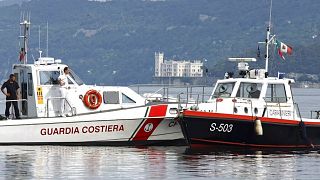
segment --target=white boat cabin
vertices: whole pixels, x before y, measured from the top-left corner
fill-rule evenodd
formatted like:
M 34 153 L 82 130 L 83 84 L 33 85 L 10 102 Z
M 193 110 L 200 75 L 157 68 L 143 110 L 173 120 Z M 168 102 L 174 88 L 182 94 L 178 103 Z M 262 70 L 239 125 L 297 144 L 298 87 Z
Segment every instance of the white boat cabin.
M 63 73 L 63 69 L 68 65 L 61 64 L 61 60 L 47 57 L 41 57 L 33 64 L 13 64 L 13 72 L 20 87 L 21 96 L 19 102 L 19 108 L 22 118 L 47 117 L 56 117 L 61 115 L 61 109 L 67 112 L 67 116 L 74 116 L 78 114 L 90 113 L 122 108 L 126 108 L 145 105 L 146 101 L 145 99 L 131 89 L 127 87 L 105 86 L 85 85 L 81 79 L 70 68 L 70 73 L 68 77 L 68 82 L 69 86 L 67 89 L 67 94 L 63 109 L 61 103 L 62 99 L 58 77 Z
M 238 78 L 227 77 L 226 79 L 218 80 L 207 103 L 202 103 L 196 108 L 201 111 L 223 113 L 238 115 L 244 115 L 262 117 L 268 117 L 284 119 L 296 119 L 300 117 L 295 103 L 294 102 L 290 84 L 294 83 L 294 79 L 287 79 L 280 77 L 264 77 L 265 70 L 251 70 L 256 71 L 255 75 L 248 73 L 242 77 Z

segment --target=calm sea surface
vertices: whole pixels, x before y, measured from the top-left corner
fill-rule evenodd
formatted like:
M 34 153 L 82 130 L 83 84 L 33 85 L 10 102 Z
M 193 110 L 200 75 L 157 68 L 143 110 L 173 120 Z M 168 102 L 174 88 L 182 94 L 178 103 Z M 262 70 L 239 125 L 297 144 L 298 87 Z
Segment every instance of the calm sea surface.
M 64 146 L 0 146 L 0 179 L 319 179 L 320 175 L 320 156 L 318 152 L 310 152 L 302 151 L 288 152 L 236 151 L 198 150 L 191 150 L 186 147 L 100 147 Z M 294 89 L 295 101 L 299 103 L 300 110 L 305 117 L 309 116 L 311 110 L 320 110 L 320 89 Z

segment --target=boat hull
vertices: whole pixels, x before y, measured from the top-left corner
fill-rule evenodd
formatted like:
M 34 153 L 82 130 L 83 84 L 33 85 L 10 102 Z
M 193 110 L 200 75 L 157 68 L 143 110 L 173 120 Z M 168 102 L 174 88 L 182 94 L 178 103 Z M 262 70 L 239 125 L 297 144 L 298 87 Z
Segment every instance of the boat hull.
M 263 132 L 260 136 L 256 129 L 257 129 L 256 117 L 226 114 L 191 111 L 185 111 L 182 118 L 179 121 L 182 127 L 184 135 L 190 145 L 194 147 L 205 146 L 217 146 L 242 148 L 269 149 L 285 149 L 289 148 L 291 149 L 320 148 L 320 123 L 313 123 L 309 122 L 301 123 L 300 121 L 268 118 L 259 118 Z
M 0 145 L 38 145 L 42 144 L 61 145 L 126 145 L 130 146 L 139 145 L 185 145 L 185 143 L 181 129 L 176 120 L 174 115 L 169 116 L 169 109 L 168 105 L 155 105 L 151 106 L 147 106 L 124 109 L 119 109 L 110 111 L 67 117 L 25 119 L 21 120 L 6 120 L 0 122 Z

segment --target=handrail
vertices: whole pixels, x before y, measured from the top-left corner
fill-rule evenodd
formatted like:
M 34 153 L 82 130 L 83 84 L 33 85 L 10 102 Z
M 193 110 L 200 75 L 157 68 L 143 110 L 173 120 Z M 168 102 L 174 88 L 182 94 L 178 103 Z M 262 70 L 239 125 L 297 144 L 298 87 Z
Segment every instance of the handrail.
M 319 111 L 313 110 L 311 110 L 310 113 L 311 113 L 310 116 L 311 119 L 314 119 L 313 116 L 313 112 L 317 113 L 316 114 L 315 120 L 316 119 L 320 119 L 320 111 L 318 110 Z
M 270 103 L 270 102 L 267 101 L 263 101 L 265 102 L 264 108 L 273 107 L 278 108 L 279 110 L 279 115 L 282 120 L 283 116 L 282 108 L 291 107 L 293 108 L 292 114 L 292 118 L 295 119 L 295 112 L 296 110 L 295 105 L 297 105 L 295 102 L 288 104 L 289 103 L 283 104 L 279 98 L 277 102 L 271 102 L 272 104 L 267 104 Z M 244 102 L 233 101 L 233 108 L 231 112 L 234 114 L 235 113 L 234 110 L 236 103 L 249 103 L 250 105 L 251 106 L 246 108 L 251 108 L 247 110 L 251 110 L 251 116 L 256 116 L 255 111 L 254 113 L 254 108 L 257 108 L 257 107 L 253 107 L 253 104 L 252 99 L 248 98 L 243 98 L 243 100 L 247 100 Z M 220 101 L 216 101 L 218 100 L 214 101 L 215 105 L 215 112 L 218 112 L 219 109 L 218 108 L 219 105 L 218 104 L 222 102 Z M 241 97 L 221 97 L 224 99 L 235 99 L 237 98 L 242 99 Z M 298 111 L 299 115 L 300 113 L 299 108 Z M 269 114 L 267 114 L 267 117 L 269 117 Z M 261 109 L 261 107 L 258 107 L 259 108 L 257 109 Z M 320 115 L 320 110 L 319 112 L 319 117 Z M 218 99 L 220 98 L 216 98 L 214 99 Z M 289 105 L 291 106 L 288 106 Z
M 190 96 L 191 98 L 195 96 L 196 96 L 196 103 L 199 104 L 199 102 L 206 102 L 204 101 L 200 101 L 200 94 L 202 96 L 206 96 L 210 97 L 211 95 L 212 94 L 207 94 L 193 93 L 189 93 L 187 94 L 183 93 L 178 94 L 181 96 L 182 95 L 186 95 L 186 98 L 185 99 L 189 101 Z
M 72 109 L 72 107 L 68 100 L 66 99 L 68 98 L 60 97 L 50 97 L 48 98 L 47 99 L 46 109 L 47 113 L 46 112 L 48 118 L 49 116 L 49 101 L 51 100 L 58 99 L 62 99 L 60 100 L 64 99 L 67 103 L 71 110 L 72 116 L 74 116 L 75 115 Z
M 231 97 L 220 97 L 223 99 L 238 99 L 236 98 L 242 99 L 247 101 L 233 101 L 233 108 L 231 112 L 235 113 L 234 110 L 235 106 L 236 108 L 236 103 L 246 103 L 251 104 L 246 108 L 250 108 L 249 111 L 251 110 L 251 116 L 257 116 L 257 115 L 254 110 L 256 108 L 258 108 L 259 112 L 258 110 L 259 113 L 261 109 L 265 109 L 269 107 L 271 107 L 279 109 L 279 115 L 282 120 L 283 118 L 283 111 L 282 113 L 283 108 L 293 108 L 292 113 L 292 118 L 295 119 L 296 114 L 297 116 L 296 112 L 300 113 L 299 114 L 297 118 L 301 118 L 300 112 L 298 108 L 299 107 L 294 107 L 297 105 L 296 103 L 292 101 L 292 103 L 284 102 L 283 102 L 281 98 L 277 98 L 277 101 L 270 102 L 265 100 L 267 98 L 263 97 L 265 104 L 263 108 L 259 106 L 260 107 L 255 107 L 253 106 L 253 102 L 251 98 Z M 187 100 L 190 95 L 197 95 L 196 103 L 197 107 L 201 99 L 199 97 L 200 93 L 192 93 L 188 94 L 187 96 Z M 218 110 L 221 109 L 217 107 L 219 106 L 218 104 L 222 102 L 216 100 L 220 98 L 215 98 L 214 97 L 215 101 L 211 101 L 215 104 L 215 111 L 213 112 L 218 112 Z M 181 93 L 178 95 L 179 103 L 181 103 L 181 95 L 185 94 L 183 93 Z M 265 116 L 269 117 L 269 113 Z M 208 95 L 205 95 L 210 97 L 211 95 L 212 94 Z M 319 119 L 320 117 L 320 110 L 319 112 Z
M 27 102 L 27 99 L 19 99 L 15 100 L 0 100 L 0 103 L 13 102 L 23 102 L 21 101 Z M 13 107 L 11 107 L 11 114 L 13 114 Z M 20 112 L 19 111 L 19 113 L 20 113 Z
M 169 87 L 209 87 L 213 88 L 211 86 L 203 85 L 183 85 L 167 84 L 135 84 L 127 86 L 130 87 L 139 87 L 143 86 L 148 87 L 156 86 Z
M 185 93 L 180 93 L 177 95 L 178 101 L 178 112 L 182 111 L 182 108 L 180 100 L 182 94 L 183 94 Z M 180 110 L 180 108 L 181 108 L 181 109 Z
M 14 102 L 27 101 L 27 99 L 18 99 L 16 100 L 3 100 L 5 101 L 1 100 L 0 101 L 1 102 Z
M 142 94 L 143 91 L 141 92 L 142 87 L 161 87 L 158 89 L 155 90 L 157 91 L 149 93 L 150 98 L 151 97 L 162 90 L 164 90 L 163 91 L 162 95 L 164 99 L 165 97 L 169 98 L 169 89 L 170 91 L 171 92 L 176 92 L 172 95 L 176 95 L 180 92 L 186 92 L 191 98 L 191 95 L 195 88 L 201 88 L 196 90 L 203 93 L 198 93 L 201 94 L 205 94 L 205 92 L 206 88 L 210 88 L 210 92 L 211 91 L 213 87 L 212 86 L 202 85 L 184 85 L 166 84 L 136 84 L 134 85 L 130 85 L 129 88 L 131 88 L 137 92 L 138 94 Z M 204 101 L 204 96 L 202 96 L 202 101 Z

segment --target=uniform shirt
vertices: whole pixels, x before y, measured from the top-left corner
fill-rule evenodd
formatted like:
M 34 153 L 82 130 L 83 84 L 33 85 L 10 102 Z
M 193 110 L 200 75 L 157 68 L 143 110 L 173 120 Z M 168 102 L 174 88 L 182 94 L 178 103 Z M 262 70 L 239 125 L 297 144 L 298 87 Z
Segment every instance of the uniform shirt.
M 8 94 L 9 92 L 10 96 L 6 96 L 6 100 L 16 100 L 17 98 L 17 91 L 19 88 L 19 86 L 17 82 L 16 81 L 10 82 L 11 81 L 7 81 L 2 85 L 1 89 L 2 91 L 5 87 Z
M 58 79 L 60 82 L 60 86 L 63 87 L 67 87 L 68 85 L 68 75 L 62 74 L 64 75 L 60 75 L 58 78 Z

